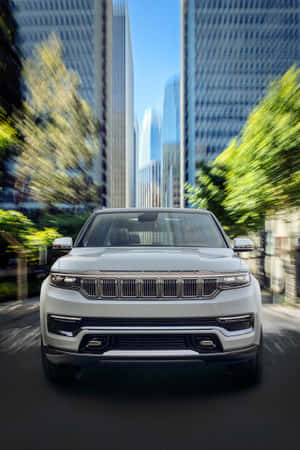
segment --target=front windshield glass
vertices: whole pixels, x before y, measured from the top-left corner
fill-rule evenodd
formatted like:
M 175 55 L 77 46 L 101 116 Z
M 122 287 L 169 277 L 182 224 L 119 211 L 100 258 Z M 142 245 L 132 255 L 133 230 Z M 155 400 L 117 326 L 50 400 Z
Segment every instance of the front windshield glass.
M 77 244 L 78 247 L 119 247 L 156 246 L 200 247 L 223 248 L 227 246 L 214 220 L 209 214 L 201 213 L 181 213 L 171 212 L 139 211 L 141 212 L 119 213 L 104 213 L 96 215 L 83 235 Z

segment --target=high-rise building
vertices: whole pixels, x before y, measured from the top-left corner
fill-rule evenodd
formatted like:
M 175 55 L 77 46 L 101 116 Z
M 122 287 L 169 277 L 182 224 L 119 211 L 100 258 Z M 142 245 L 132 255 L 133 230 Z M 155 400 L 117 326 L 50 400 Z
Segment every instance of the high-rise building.
M 139 155 L 138 175 L 137 178 L 138 184 L 137 207 L 157 207 L 161 205 L 160 193 L 161 191 L 161 129 L 159 117 L 155 111 L 149 108 L 145 112 L 142 125 L 140 142 Z
M 162 132 L 162 181 L 161 198 L 163 207 L 180 207 L 180 77 L 176 75 L 168 80 L 165 87 L 163 107 Z
M 137 207 L 143 208 L 147 208 L 160 207 L 161 205 L 161 161 L 150 161 L 149 163 L 138 170 L 138 174 L 137 178 L 138 182 L 137 191 Z
M 139 128 L 137 119 L 136 118 L 134 125 L 134 142 L 133 159 L 134 163 L 133 182 L 133 188 L 134 192 L 133 193 L 134 199 L 133 206 L 136 207 L 137 203 L 137 179 L 138 161 L 139 141 Z
M 128 7 L 125 1 L 117 0 L 113 5 L 113 55 L 112 94 L 112 161 L 111 202 L 113 207 L 132 207 L 134 203 L 134 123 L 133 100 L 133 60 Z
M 161 130 L 160 119 L 157 113 L 153 109 L 147 108 L 144 114 L 142 125 L 140 142 L 139 163 L 139 168 L 146 166 L 151 161 L 161 161 Z
M 48 38 L 52 33 L 56 34 L 63 44 L 63 57 L 66 67 L 77 72 L 81 81 L 80 94 L 92 107 L 101 124 L 101 133 L 99 137 L 99 151 L 95 163 L 95 178 L 101 187 L 101 192 L 99 200 L 99 204 L 103 206 L 110 205 L 110 188 L 109 184 L 110 174 L 111 134 L 111 109 L 112 45 L 112 0 L 14 0 L 16 18 L 19 26 L 21 47 L 24 57 L 30 57 L 35 46 Z
M 183 206 L 183 182 L 195 183 L 195 164 L 198 159 L 214 159 L 225 149 L 232 138 L 239 134 L 249 114 L 255 105 L 262 97 L 269 82 L 287 71 L 292 65 L 300 60 L 299 30 L 300 16 L 300 0 L 181 0 L 181 68 L 181 190 Z

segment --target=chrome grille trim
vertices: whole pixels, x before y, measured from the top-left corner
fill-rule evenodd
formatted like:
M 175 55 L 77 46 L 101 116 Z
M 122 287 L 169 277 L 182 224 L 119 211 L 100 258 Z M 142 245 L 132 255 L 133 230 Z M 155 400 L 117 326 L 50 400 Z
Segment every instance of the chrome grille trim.
M 81 285 L 80 292 L 86 297 L 91 300 L 104 299 L 147 299 L 151 300 L 156 299 L 161 299 L 161 300 L 181 298 L 184 300 L 189 299 L 210 299 L 215 297 L 220 291 L 218 284 L 218 277 L 232 275 L 240 275 L 240 273 L 218 273 L 205 271 L 193 272 L 147 272 L 143 271 L 137 272 L 112 272 L 91 271 L 73 274 L 73 272 L 59 274 L 64 275 L 81 277 Z

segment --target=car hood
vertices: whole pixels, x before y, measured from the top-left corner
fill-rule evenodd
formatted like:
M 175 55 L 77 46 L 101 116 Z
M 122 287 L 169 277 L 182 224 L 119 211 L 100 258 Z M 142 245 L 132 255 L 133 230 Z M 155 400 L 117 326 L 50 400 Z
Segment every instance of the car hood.
M 67 255 L 58 259 L 52 267 L 53 271 L 67 272 L 106 271 L 203 271 L 226 272 L 235 272 L 248 270 L 247 264 L 234 254 L 233 250 L 229 248 L 220 249 L 212 248 L 189 248 L 129 247 L 109 248 L 75 248 Z

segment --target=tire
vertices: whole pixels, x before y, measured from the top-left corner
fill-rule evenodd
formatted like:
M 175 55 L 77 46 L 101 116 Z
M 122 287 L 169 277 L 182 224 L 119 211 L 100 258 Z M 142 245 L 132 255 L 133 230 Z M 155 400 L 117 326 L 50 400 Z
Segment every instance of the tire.
M 78 371 L 77 369 L 71 366 L 63 365 L 57 365 L 52 363 L 47 359 L 43 343 L 41 341 L 41 358 L 43 370 L 44 374 L 48 381 L 54 384 L 61 384 L 65 385 L 70 384 L 74 382 Z
M 263 334 L 261 330 L 261 336 L 260 341 L 255 358 L 249 361 L 242 363 L 236 365 L 232 367 L 233 373 L 238 379 L 239 383 L 243 385 L 249 385 L 247 386 L 256 385 L 261 383 L 263 375 Z

